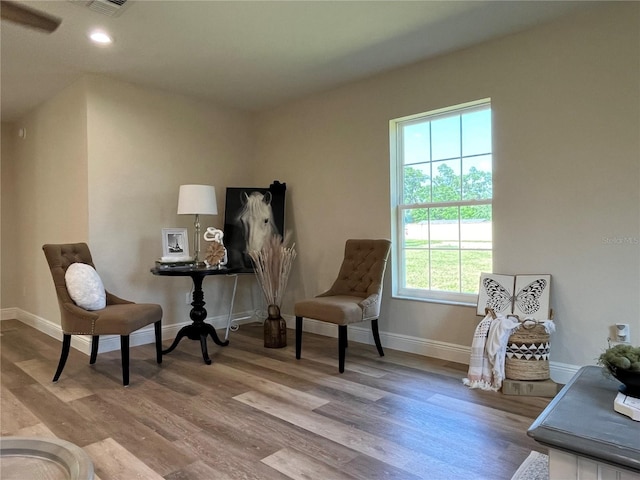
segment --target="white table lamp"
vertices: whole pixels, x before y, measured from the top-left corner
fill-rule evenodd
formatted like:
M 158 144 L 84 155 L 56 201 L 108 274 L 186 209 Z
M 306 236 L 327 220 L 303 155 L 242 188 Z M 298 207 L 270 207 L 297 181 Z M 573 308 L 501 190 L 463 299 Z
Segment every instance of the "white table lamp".
M 194 225 L 195 229 L 194 244 L 194 262 L 197 264 L 204 263 L 199 261 L 200 237 L 200 226 L 199 215 L 217 215 L 217 204 L 216 200 L 215 187 L 206 185 L 181 185 L 179 191 L 178 207 L 177 214 L 191 214 L 195 215 L 195 220 Z

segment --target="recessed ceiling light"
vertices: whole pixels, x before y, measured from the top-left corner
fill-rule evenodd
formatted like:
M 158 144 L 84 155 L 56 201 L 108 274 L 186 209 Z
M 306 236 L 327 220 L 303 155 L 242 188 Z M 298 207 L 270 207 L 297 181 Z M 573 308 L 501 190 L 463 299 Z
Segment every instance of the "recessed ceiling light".
M 114 42 L 110 35 L 103 31 L 94 31 L 90 33 L 89 38 L 95 43 L 101 45 L 108 45 Z

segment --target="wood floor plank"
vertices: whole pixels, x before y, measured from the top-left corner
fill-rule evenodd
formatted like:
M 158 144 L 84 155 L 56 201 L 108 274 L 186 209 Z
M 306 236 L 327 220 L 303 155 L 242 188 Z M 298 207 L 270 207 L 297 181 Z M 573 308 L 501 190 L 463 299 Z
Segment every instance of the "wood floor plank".
M 531 424 L 530 417 L 510 411 L 506 412 L 496 406 L 490 407 L 450 396 L 437 394 L 429 397 L 427 403 L 441 407 L 451 412 L 454 411 L 490 425 L 499 425 L 502 432 L 510 431 L 518 433 L 528 428 Z M 543 408 L 536 410 L 536 415 L 542 412 Z
M 215 412 L 216 420 L 215 425 L 203 423 L 202 428 L 214 436 L 223 436 L 228 442 L 239 445 L 248 445 L 258 460 L 277 450 L 291 445 L 311 456 L 328 464 L 337 465 L 345 464 L 357 456 L 357 452 L 347 449 L 336 443 L 317 436 L 310 435 L 303 429 L 253 408 L 230 399 L 224 402 L 220 402 L 216 399 L 211 397 L 201 397 L 190 401 L 190 410 L 200 418 L 206 418 L 207 413 L 211 417 L 211 412 Z M 281 405 L 283 409 L 295 408 L 288 402 L 284 402 L 279 398 L 272 398 L 272 401 Z
M 171 442 L 185 438 L 199 431 L 200 428 L 187 418 L 181 414 L 179 407 L 176 412 L 170 411 L 156 401 L 158 395 L 167 396 L 167 392 L 150 384 L 147 384 L 145 390 L 136 394 L 135 402 L 126 399 L 124 390 L 116 389 L 101 393 L 101 398 L 125 410 L 139 422 Z M 184 399 L 182 398 L 176 402 L 184 408 Z
M 36 358 L 47 358 L 54 353 L 56 349 L 55 345 L 61 342 L 50 342 L 51 337 L 32 328 L 28 343 L 24 341 L 24 333 L 23 324 L 17 320 L 2 320 L 0 324 L 2 331 L 2 342 L 13 347 L 2 353 L 5 360 L 12 362 L 16 362 Z M 73 355 L 82 355 L 79 351 Z
M 531 450 L 546 451 L 526 435 L 526 430 L 551 399 L 514 396 L 468 389 L 461 383 L 467 369 L 464 365 L 387 349 L 381 358 L 373 346 L 350 341 L 345 374 L 338 374 L 335 339 L 304 333 L 302 360 L 295 360 L 293 331 L 288 331 L 288 346 L 281 349 L 264 349 L 262 323 L 249 324 L 232 333 L 227 348 L 209 344 L 213 365 L 204 365 L 198 342 L 185 340 L 157 365 L 153 344 L 131 348 L 131 386 L 122 387 L 119 350 L 100 354 L 96 365 L 90 367 L 87 356 L 73 349 L 58 385 L 50 383 L 60 352 L 60 342 L 17 321 L 2 321 L 0 343 L 0 424 L 2 435 L 56 436 L 82 447 L 94 458 L 100 479 L 129 478 L 177 480 L 239 479 L 282 480 L 301 477 L 310 480 L 356 479 L 361 480 L 508 480 Z M 165 348 L 174 340 L 165 339 Z
M 206 464 L 205 462 L 199 460 L 193 463 L 164 476 L 165 480 L 191 480 L 198 479 L 233 480 L 234 477 L 225 472 L 222 472 Z
M 100 476 L 101 480 L 128 480 L 133 479 L 156 480 L 165 480 L 158 474 L 126 449 L 110 437 L 101 441 L 84 446 L 84 449 L 90 456 L 94 464 L 94 470 Z
M 19 429 L 13 431 L 11 435 L 19 437 L 57 438 L 55 434 L 43 423 L 37 423 L 37 424 Z
M 40 423 L 39 419 L 8 389 L 3 389 L 0 399 L 0 430 L 2 436 L 11 435 L 15 435 L 21 430 L 36 425 Z
M 364 454 L 381 459 L 386 463 L 401 468 L 408 463 L 414 453 L 410 450 L 359 430 L 347 426 L 341 423 L 314 413 L 304 412 L 291 408 L 285 408 L 279 403 L 257 392 L 249 392 L 235 397 L 234 399 L 320 436 Z
M 379 368 L 391 369 L 391 375 L 385 376 L 384 380 L 388 382 L 382 387 L 379 382 L 373 383 L 364 378 L 360 379 L 362 382 L 392 391 L 404 396 L 422 397 L 422 390 L 426 388 L 436 393 L 441 393 L 445 391 L 456 392 L 456 396 L 463 399 L 468 399 L 474 403 L 491 407 L 502 401 L 500 408 L 507 411 L 535 418 L 545 407 L 549 403 L 549 398 L 526 396 L 506 396 L 476 389 L 460 388 L 461 379 L 466 377 L 468 367 L 464 365 L 410 354 L 391 350 L 389 354 L 385 356 L 385 363 Z M 416 376 L 416 371 L 429 374 Z M 429 384 L 434 387 L 429 389 Z
M 388 372 L 383 369 L 360 363 L 348 361 L 349 371 L 378 378 L 384 377 Z M 335 368 L 337 368 L 337 350 L 334 356 L 310 354 L 305 354 L 304 358 Z
M 439 455 L 424 454 L 412 449 L 358 429 L 315 413 L 304 412 L 293 409 L 284 409 L 280 404 L 257 392 L 248 392 L 233 398 L 235 399 L 322 437 L 337 443 L 375 459 L 383 463 L 410 473 L 415 473 L 415 462 L 436 465 L 440 470 L 446 463 L 448 474 L 453 478 L 467 478 L 471 474 L 470 470 L 462 468 L 455 462 L 450 462 L 449 454 L 444 461 Z M 425 472 L 426 478 L 433 478 L 433 472 Z
M 32 359 L 15 363 L 15 364 L 33 378 L 50 392 L 62 401 L 66 402 L 92 395 L 92 392 L 73 378 L 68 378 L 62 382 L 52 383 L 51 364 L 45 360 L 37 359 Z
M 523 416 L 506 413 L 508 426 L 504 422 L 505 412 L 440 394 L 425 395 L 424 399 L 418 400 L 411 397 L 402 397 L 395 394 L 387 396 L 375 404 L 351 406 L 332 402 L 331 408 L 319 408 L 316 412 L 354 424 L 374 435 L 385 436 L 388 440 L 412 444 L 413 448 L 423 453 L 449 462 L 467 470 L 469 476 L 474 468 L 480 468 L 488 478 L 498 479 L 511 477 L 504 474 L 504 465 L 496 464 L 495 458 L 503 454 L 505 448 L 511 445 L 510 440 L 517 441 L 530 424 L 532 419 Z M 522 442 L 529 445 L 521 451 L 528 451 L 536 446 L 534 440 L 526 439 Z M 465 456 L 457 456 L 460 445 L 464 445 Z M 467 404 L 468 409 L 462 409 L 458 405 Z M 393 428 L 386 423 L 397 424 L 397 428 Z M 520 451 L 515 458 L 522 458 Z M 456 388 L 460 390 L 457 381 Z M 437 401 L 430 401 L 435 397 Z
M 111 438 L 134 455 L 140 460 L 149 466 L 160 475 L 164 475 L 176 469 L 195 461 L 195 457 L 187 452 L 177 452 L 171 442 L 138 420 L 138 414 L 132 414 L 121 407 L 121 402 L 111 402 L 101 396 L 94 395 L 74 402 L 74 407 L 80 417 L 96 431 L 104 432 L 103 435 Z M 136 392 L 125 389 L 122 401 L 126 403 L 137 403 L 138 396 Z M 147 448 L 146 444 L 151 444 L 155 447 L 151 449 Z
M 516 471 L 522 463 L 520 459 L 524 456 L 528 456 L 532 450 L 542 453 L 547 453 L 547 449 L 542 446 L 542 445 L 535 443 L 532 448 L 524 447 L 520 445 L 511 443 L 507 443 L 506 447 L 502 451 L 497 458 L 496 461 L 501 466 L 504 471 Z
M 269 419 L 264 419 L 253 409 L 246 407 L 239 409 L 236 403 L 222 390 L 218 389 L 218 382 L 210 381 L 215 388 L 198 396 L 184 397 L 175 391 L 154 400 L 170 411 L 177 412 L 190 422 L 206 431 L 211 439 L 224 438 L 228 449 L 234 450 L 238 462 L 242 462 L 242 457 L 249 455 L 256 461 L 263 457 L 264 453 L 279 448 L 278 443 L 283 446 L 289 443 L 296 443 L 319 455 L 326 451 L 328 455 L 336 456 L 333 450 L 324 446 L 316 446 L 300 432 L 292 431 L 283 428 L 282 422 Z M 217 370 L 206 367 L 206 371 L 214 375 Z M 279 396 L 276 400 L 286 404 L 286 400 Z M 188 444 L 192 440 L 184 438 L 182 444 Z M 347 461 L 352 457 L 343 459 Z
M 38 382 L 9 360 L 2 355 L 9 349 L 5 348 L 0 351 L 0 384 L 3 388 L 10 389 L 17 388 Z
M 201 358 L 177 355 L 172 357 L 173 353 L 163 360 L 159 370 L 154 362 L 146 361 L 141 368 L 144 375 L 148 375 L 150 381 L 149 385 L 145 384 L 140 386 L 139 391 L 150 387 L 179 392 L 187 396 L 196 396 L 214 389 L 241 392 L 245 387 L 240 386 L 237 382 L 229 382 L 223 379 L 219 379 L 211 376 L 210 365 L 205 365 Z
M 354 477 L 315 459 L 299 451 L 292 448 L 284 448 L 262 459 L 262 462 L 285 475 L 291 479 L 296 480 L 320 479 L 343 480 L 354 480 Z
M 326 387 L 340 391 L 369 400 L 376 401 L 388 394 L 387 392 L 374 388 L 367 387 L 349 380 L 344 377 L 339 375 L 337 371 L 330 374 L 320 375 L 318 371 L 300 364 L 294 360 L 289 359 L 287 362 L 273 359 L 255 356 L 254 358 L 249 357 L 248 361 L 276 371 L 285 372 L 289 375 L 295 376 Z M 226 355 L 239 357 L 243 354 L 235 351 L 224 352 Z
M 45 460 L 41 458 L 8 456 L 2 458 L 0 465 L 0 478 L 7 479 L 16 479 L 20 480 L 24 478 L 24 471 L 28 470 L 34 479 L 43 480 L 58 480 L 64 477 L 67 473 L 64 467 L 56 462 Z
M 180 449 L 195 452 L 202 461 L 219 473 L 215 478 L 227 478 L 253 480 L 282 480 L 287 478 L 263 463 L 255 454 L 259 452 L 247 453 L 250 446 L 240 446 L 227 441 L 223 438 L 210 435 L 208 432 L 201 432 L 181 441 L 173 443 Z
M 295 405 L 299 408 L 305 408 L 311 410 L 318 408 L 329 403 L 329 400 L 294 389 L 286 386 L 234 368 L 229 367 L 220 363 L 216 363 L 212 369 L 213 373 L 239 382 L 251 389 L 259 391 L 270 396 Z
M 62 401 L 38 383 L 28 386 L 15 389 L 11 391 L 28 409 L 58 437 L 72 442 L 79 446 L 83 446 L 104 439 L 95 429 L 88 428 L 71 404 Z
M 353 477 L 362 480 L 419 480 L 425 477 L 425 467 L 418 469 L 419 473 L 411 473 L 406 470 L 400 469 L 387 464 L 377 459 L 364 455 L 359 455 L 348 463 L 341 466 L 341 470 Z

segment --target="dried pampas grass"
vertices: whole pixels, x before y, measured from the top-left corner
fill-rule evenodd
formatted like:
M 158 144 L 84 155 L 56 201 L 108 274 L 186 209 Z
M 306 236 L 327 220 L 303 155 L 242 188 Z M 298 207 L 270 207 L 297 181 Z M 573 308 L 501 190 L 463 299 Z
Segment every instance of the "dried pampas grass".
M 295 244 L 287 247 L 289 236 L 288 234 L 283 241 L 282 236 L 273 234 L 270 238 L 266 240 L 261 249 L 248 252 L 254 263 L 255 273 L 259 283 L 263 291 L 267 305 L 276 305 L 280 308 L 293 262 L 296 256 Z

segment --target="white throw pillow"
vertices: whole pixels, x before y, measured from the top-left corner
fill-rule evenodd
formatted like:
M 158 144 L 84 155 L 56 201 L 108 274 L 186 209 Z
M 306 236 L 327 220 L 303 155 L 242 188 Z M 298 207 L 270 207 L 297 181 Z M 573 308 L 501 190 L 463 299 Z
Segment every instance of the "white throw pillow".
M 87 310 L 97 310 L 105 308 L 106 304 L 106 293 L 102 282 L 98 274 L 93 267 L 87 264 L 77 262 L 70 265 L 65 274 L 66 287 L 71 298 L 78 306 Z

